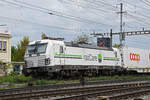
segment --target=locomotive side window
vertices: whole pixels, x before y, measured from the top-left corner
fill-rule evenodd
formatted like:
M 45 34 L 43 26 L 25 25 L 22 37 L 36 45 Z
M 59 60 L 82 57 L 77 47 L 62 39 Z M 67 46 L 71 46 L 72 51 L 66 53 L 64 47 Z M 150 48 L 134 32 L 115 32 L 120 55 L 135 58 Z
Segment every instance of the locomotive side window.
M 115 52 L 115 57 L 117 57 L 117 52 Z
M 63 46 L 60 46 L 60 53 L 64 53 Z

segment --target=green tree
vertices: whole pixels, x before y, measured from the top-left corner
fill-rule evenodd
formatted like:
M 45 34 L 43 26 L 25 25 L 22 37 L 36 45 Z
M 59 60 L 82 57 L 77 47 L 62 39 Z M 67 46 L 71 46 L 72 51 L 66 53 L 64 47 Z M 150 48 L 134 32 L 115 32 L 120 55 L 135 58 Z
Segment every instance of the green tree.
M 82 35 L 77 37 L 75 41 L 79 43 L 88 43 L 89 41 L 89 36 L 85 34 Z
M 16 57 L 17 49 L 15 46 L 12 46 L 11 49 L 11 60 L 14 61 L 15 61 Z
M 120 48 L 121 47 L 120 44 L 114 44 L 113 47 L 116 48 Z
M 12 61 L 24 61 L 24 57 L 27 46 L 29 43 L 29 37 L 24 37 L 23 40 L 21 40 L 19 44 L 18 43 L 17 47 L 12 46 L 12 51 L 11 49 L 12 55 Z
M 44 39 L 47 37 L 45 33 L 42 33 L 41 38 Z

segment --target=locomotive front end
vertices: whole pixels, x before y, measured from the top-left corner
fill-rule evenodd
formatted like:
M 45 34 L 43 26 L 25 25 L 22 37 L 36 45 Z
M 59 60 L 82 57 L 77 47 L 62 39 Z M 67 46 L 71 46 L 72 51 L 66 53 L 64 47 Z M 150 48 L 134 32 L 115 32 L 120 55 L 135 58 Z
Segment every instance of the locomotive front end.
M 26 65 L 24 69 L 24 73 L 27 75 L 28 74 L 37 74 L 41 72 L 44 72 L 44 67 L 48 66 L 50 64 L 50 60 L 49 56 L 46 55 L 48 55 L 46 51 L 47 51 L 48 46 L 48 42 L 46 41 L 36 41 L 32 42 L 28 45 L 25 55 L 24 59 L 25 57 L 25 65 Z

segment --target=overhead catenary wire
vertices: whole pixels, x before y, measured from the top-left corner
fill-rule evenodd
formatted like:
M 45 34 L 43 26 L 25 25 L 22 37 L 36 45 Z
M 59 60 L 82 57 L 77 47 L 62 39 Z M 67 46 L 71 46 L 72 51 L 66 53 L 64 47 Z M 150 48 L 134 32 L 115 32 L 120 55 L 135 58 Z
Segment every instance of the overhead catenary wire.
M 150 23 L 148 22 L 146 22 L 146 20 L 140 17 L 132 15 L 133 14 L 127 13 L 127 16 L 131 17 L 133 20 L 137 20 L 139 23 L 143 23 L 149 25 Z
M 149 3 L 150 3 L 150 1 L 148 0 L 144 0 Z
M 40 25 L 45 27 L 57 29 L 67 31 L 75 32 L 73 29 L 62 27 L 55 26 L 43 24 L 35 22 L 28 21 L 14 18 L 10 18 L 5 16 L 0 16 L 1 19 L 13 20 L 12 21 L 20 23 L 20 22 L 23 23 L 27 23 L 36 25 Z M 16 23 L 15 22 L 15 24 L 16 24 Z
M 90 22 L 91 21 L 91 23 L 93 23 L 93 24 L 101 24 L 101 25 L 109 26 L 108 24 L 100 23 L 96 21 L 92 21 L 87 19 L 83 19 L 83 18 L 82 19 L 80 17 L 76 17 L 80 19 L 83 21 L 83 20 L 86 20 Z M 24 4 L 29 5 L 34 7 L 34 6 L 36 7 L 39 7 L 39 6 L 36 6 L 28 3 L 30 3 L 22 2 L 23 1 L 13 0 L 17 2 L 19 2 Z M 106 10 L 99 9 L 96 7 L 95 10 L 97 10 L 103 12 L 104 13 L 108 12 Z M 46 9 L 46 8 L 40 7 L 41 9 L 49 10 L 49 9 Z M 78 5 L 84 8 L 87 8 L 82 5 Z M 68 0 L 73 2 L 73 0 Z M 109 11 L 109 13 L 114 13 Z M 53 10 L 50 10 L 50 11 L 53 11 Z M 71 17 L 74 17 L 74 16 L 71 16 Z M 56 12 L 58 12 L 56 11 Z M 62 14 L 63 15 L 63 14 Z M 69 15 L 70 16 L 70 15 Z
M 18 2 L 28 5 L 31 7 L 32 6 L 32 7 L 40 8 L 40 10 L 43 9 L 43 7 L 41 8 L 42 7 L 36 6 L 35 4 L 34 6 L 32 4 L 29 4 L 25 2 L 19 1 L 18 0 L 14 0 L 15 2 Z M 49 10 L 49 9 L 44 8 L 45 10 Z M 81 21 L 77 19 L 78 21 Z M 4 0 L 6 2 L 6 0 Z M 33 8 L 31 8 L 32 10 Z M 102 24 L 101 22 L 100 24 Z M 50 10 L 50 11 L 52 11 Z M 7 1 L 8 2 L 8 1 Z M 10 2 L 9 2 L 10 3 Z M 13 4 L 14 4 L 14 3 Z M 19 5 L 18 5 L 19 6 Z M 24 6 L 23 6 L 24 7 Z M 43 11 L 43 10 L 42 10 Z M 47 13 L 47 12 L 46 12 Z M 57 14 L 56 14 L 57 15 Z M 64 16 L 63 16 L 64 17 Z M 66 16 L 65 17 L 66 17 Z M 68 18 L 68 17 L 67 17 Z M 73 19 L 74 20 L 74 19 Z M 75 19 L 76 20 L 76 19 Z M 82 20 L 83 21 L 83 20 Z M 106 24 L 105 25 L 106 25 Z
M 83 18 L 70 15 L 68 15 L 64 13 L 52 10 L 38 6 L 21 1 L 15 0 L 13 1 L 15 2 L 11 2 L 6 0 L 0 0 L 0 1 L 8 3 L 13 5 L 20 6 L 25 7 L 23 8 L 28 8 L 29 9 L 38 11 L 48 14 L 61 17 L 71 20 L 77 21 L 80 22 L 89 23 L 92 24 L 90 23 L 97 24 L 108 26 L 108 25 L 95 21 Z M 21 4 L 18 4 L 19 3 Z
M 92 9 L 88 6 L 87 6 L 80 4 L 72 4 L 74 5 L 78 5 L 76 6 L 80 7 L 84 9 L 88 9 L 88 12 L 92 13 L 94 16 L 96 15 L 100 17 L 104 18 L 106 14 L 109 14 L 106 12 L 104 12 L 98 9 Z M 71 4 L 75 2 L 72 0 L 59 0 L 60 2 L 66 5 L 66 3 L 69 7 L 73 7 L 72 6 Z M 99 12 L 100 12 L 100 13 L 99 14 Z
M 143 14 L 144 13 L 134 12 L 129 11 L 127 12 L 137 15 L 135 16 L 140 16 L 148 19 L 149 21 L 150 16 Z
M 128 4 L 132 6 L 138 7 L 138 9 L 134 9 L 136 11 L 132 11 L 133 9 L 129 9 L 126 11 L 130 14 L 129 17 L 130 17 L 135 20 L 136 20 L 137 23 L 141 23 L 144 24 L 142 23 L 146 24 L 144 23 L 149 24 L 148 21 L 150 16 L 143 14 L 143 12 L 139 12 L 138 10 L 140 8 L 144 10 L 150 10 L 150 9 L 139 6 L 132 4 L 124 0 L 121 0 Z
M 23 2 L 18 0 L 13 0 L 13 1 L 17 1 L 18 2 L 19 1 L 20 2 L 20 4 L 26 4 L 26 2 Z M 29 7 L 31 7 L 31 9 L 33 9 L 32 7 L 34 7 L 32 4 Z M 43 11 L 47 11 L 42 8 L 41 10 Z M 38 7 L 35 7 L 37 10 L 39 6 Z M 29 3 L 27 3 L 27 5 L 29 5 Z M 4 1 L 7 1 L 7 0 L 4 0 Z M 140 22 L 139 20 L 138 20 Z M 19 6 L 19 5 L 18 5 Z M 22 5 L 21 5 L 22 6 Z M 32 5 L 32 6 L 31 6 Z M 36 5 L 35 5 L 36 6 Z M 47 12 L 46 13 L 47 13 Z M 141 19 L 140 19 L 141 20 Z M 142 20 L 143 20 L 143 19 Z M 141 21 L 142 22 L 142 21 Z
M 150 9 L 150 8 L 145 7 L 135 4 L 134 2 L 134 5 L 132 1 L 132 3 L 126 0 L 122 0 L 123 2 L 132 6 L 135 7 L 149 11 Z
M 90 0 L 86 0 L 86 1 L 82 0 L 78 3 L 78 6 L 84 7 L 83 2 L 87 3 L 88 6 L 91 9 L 97 10 L 103 12 L 103 13 L 110 13 L 115 10 L 113 9 L 106 10 L 106 6 L 104 10 L 104 6 L 103 7 L 101 7 L 102 5 L 101 6 L 99 2 L 95 1 L 94 2 Z M 67 1 L 76 2 L 74 0 L 67 0 Z M 65 0 L 62 0 L 65 1 Z M 83 1 L 83 2 L 82 1 Z
M 148 6 L 150 6 L 150 2 L 147 0 L 142 0 L 140 1 Z
M 102 4 L 106 6 L 108 6 L 112 8 L 111 11 L 113 9 L 117 10 L 118 9 L 114 6 L 110 4 L 105 2 L 105 1 L 98 0 L 94 0 L 94 2 L 96 2 L 100 4 Z
M 86 29 L 82 28 L 84 29 L 79 29 L 75 28 L 77 29 L 64 27 L 55 26 L 46 24 L 36 23 L 38 22 L 33 22 L 25 20 L 13 18 L 8 17 L 4 16 L 0 16 L 0 20 L 5 19 L 7 20 L 7 22 L 11 23 L 16 25 L 20 23 L 33 24 L 37 26 L 40 26 L 38 25 L 49 28 L 50 29 L 55 29 L 63 31 L 72 32 L 80 33 L 87 32 L 95 30 L 96 29 L 90 29 L 92 30 Z M 11 21 L 13 22 L 10 22 Z
M 109 23 L 110 28 L 112 26 L 110 22 L 113 21 L 114 24 L 116 21 L 115 17 L 116 18 L 117 17 L 117 13 L 113 11 L 114 12 L 108 12 L 110 13 L 106 12 L 100 11 L 96 9 L 95 11 L 95 9 L 91 9 L 88 4 L 88 6 L 85 6 L 85 4 L 83 5 L 82 3 L 78 4 L 79 3 L 73 5 L 77 5 L 79 7 L 86 9 L 88 9 L 88 12 L 92 13 L 92 15 L 93 13 L 95 17 L 95 15 L 99 16 L 100 19 L 105 19 L 103 20 L 107 19 L 108 20 L 104 23 L 106 24 L 107 22 L 107 26 Z M 61 3 L 66 4 L 70 7 L 73 6 L 71 4 L 76 2 L 73 0 L 59 0 Z M 108 15 L 109 14 L 112 16 L 114 17 L 106 17 L 106 15 Z M 87 1 L 86 0 L 86 2 L 87 2 Z M 97 7 L 98 9 L 98 6 Z M 110 11 L 111 11 L 111 10 L 110 9 Z M 99 14 L 99 12 L 100 12 L 100 13 Z

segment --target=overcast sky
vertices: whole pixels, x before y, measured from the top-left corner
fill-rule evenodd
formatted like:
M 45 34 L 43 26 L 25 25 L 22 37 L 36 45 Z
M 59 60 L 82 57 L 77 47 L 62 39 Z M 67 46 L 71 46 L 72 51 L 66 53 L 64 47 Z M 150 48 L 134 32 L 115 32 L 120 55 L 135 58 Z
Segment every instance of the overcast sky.
M 109 32 L 112 27 L 113 32 L 119 32 L 120 28 L 120 15 L 116 12 L 119 12 L 120 8 L 120 3 L 122 2 L 124 7 L 122 8 L 125 12 L 123 16 L 123 31 L 136 31 L 144 29 L 149 31 L 150 25 L 150 0 L 94 0 L 0 0 L 0 25 L 5 24 L 8 26 L 0 26 L 0 30 L 3 31 L 6 29 L 8 29 L 12 36 L 12 45 L 16 45 L 24 36 L 29 36 L 31 41 L 36 40 L 41 38 L 42 32 L 48 35 L 48 36 L 61 37 L 65 38 L 65 41 L 70 41 L 76 38 L 78 35 L 87 34 L 89 35 L 94 32 L 101 32 L 99 33 Z M 127 46 L 145 49 L 150 49 L 150 35 L 143 36 L 133 36 L 127 37 L 125 42 Z M 114 37 L 113 43 L 119 43 L 119 37 Z

